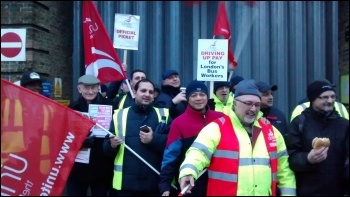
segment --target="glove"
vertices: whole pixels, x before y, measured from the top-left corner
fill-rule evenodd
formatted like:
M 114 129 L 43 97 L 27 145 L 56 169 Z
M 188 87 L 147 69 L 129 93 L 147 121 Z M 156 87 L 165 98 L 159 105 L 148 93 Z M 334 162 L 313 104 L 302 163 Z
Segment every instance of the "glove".
M 93 146 L 95 139 L 95 135 L 94 137 L 93 135 L 88 137 L 84 140 L 83 145 L 83 147 L 91 148 Z

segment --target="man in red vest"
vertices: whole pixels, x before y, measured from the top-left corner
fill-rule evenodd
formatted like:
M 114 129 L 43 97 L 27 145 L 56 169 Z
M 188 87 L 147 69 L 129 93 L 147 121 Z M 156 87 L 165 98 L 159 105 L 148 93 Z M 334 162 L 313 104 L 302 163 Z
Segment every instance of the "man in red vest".
M 187 152 L 186 157 L 180 168 L 180 173 L 179 177 L 181 190 L 188 186 L 187 193 L 191 193 L 191 189 L 195 186 L 195 181 L 203 169 L 207 167 L 208 173 L 207 195 L 210 196 L 276 196 L 276 187 L 281 195 L 296 195 L 296 185 L 294 173 L 289 167 L 287 150 L 281 133 L 274 127 L 261 121 L 262 113 L 260 112 L 261 100 L 261 94 L 255 84 L 255 80 L 243 80 L 237 86 L 234 98 L 234 113 L 220 118 L 210 123 L 201 130 L 198 136 Z

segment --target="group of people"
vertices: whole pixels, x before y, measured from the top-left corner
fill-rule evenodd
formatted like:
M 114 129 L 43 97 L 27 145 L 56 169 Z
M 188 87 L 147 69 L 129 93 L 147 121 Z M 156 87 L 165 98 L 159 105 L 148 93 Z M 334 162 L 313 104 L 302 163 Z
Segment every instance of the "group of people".
M 186 89 L 181 89 L 180 74 L 175 70 L 167 70 L 161 75 L 162 87 L 155 98 L 156 87 L 143 70 L 133 70 L 128 80 L 132 93 L 125 90 L 120 95 L 120 90 L 127 82 L 119 81 L 110 83 L 104 97 L 101 93 L 100 81 L 92 75 L 84 75 L 79 78 L 78 83 L 79 98 L 67 107 L 87 113 L 89 104 L 112 105 L 113 115 L 109 131 L 114 135 L 107 135 L 102 139 L 89 134 L 81 147 L 91 148 L 89 164 L 75 162 L 67 182 L 67 191 L 69 196 L 86 196 L 89 187 L 93 196 L 107 195 L 114 196 L 131 196 L 135 195 L 146 196 L 177 196 L 180 192 L 186 195 L 200 196 L 207 195 L 247 195 L 251 196 L 262 195 L 348 195 L 349 164 L 349 131 L 348 112 L 342 104 L 337 102 L 333 84 L 323 80 L 316 80 L 308 85 L 306 95 L 308 99 L 302 110 L 297 106 L 291 120 L 287 121 L 286 117 L 280 110 L 273 106 L 273 92 L 277 90 L 278 86 L 236 76 L 228 82 L 214 82 L 213 98 L 210 98 L 207 86 L 201 81 L 194 80 L 187 84 Z M 24 78 L 33 75 L 27 73 L 22 76 L 21 85 L 39 93 L 40 76 L 31 81 Z M 311 145 L 314 137 L 329 138 L 330 146 L 316 149 Z

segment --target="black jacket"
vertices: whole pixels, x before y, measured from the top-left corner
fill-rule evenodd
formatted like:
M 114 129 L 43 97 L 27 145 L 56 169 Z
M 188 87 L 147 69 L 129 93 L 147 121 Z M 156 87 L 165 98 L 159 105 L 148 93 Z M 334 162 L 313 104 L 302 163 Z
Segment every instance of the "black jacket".
M 173 98 L 177 96 L 180 92 L 180 88 L 176 88 L 172 86 L 167 85 L 163 85 L 162 87 L 161 85 L 161 92 L 158 96 L 154 102 L 154 106 L 160 108 L 168 108 L 171 118 L 174 119 L 180 115 L 185 111 L 187 106 L 187 102 L 185 101 L 183 101 L 175 105 L 172 101 Z
M 283 137 L 284 137 L 285 142 L 286 140 L 288 132 L 288 123 L 286 118 L 282 111 L 275 107 L 270 107 L 268 108 L 262 108 L 259 110 L 263 112 L 263 117 L 264 117 L 269 120 L 272 125 L 279 130 Z
M 321 196 L 325 195 L 330 196 L 336 196 L 343 195 L 344 182 L 344 175 L 345 171 L 344 166 L 348 151 L 346 151 L 346 145 L 349 133 L 349 121 L 339 116 L 339 114 L 334 110 L 330 115 L 326 116 L 325 115 L 315 111 L 310 107 L 305 110 L 302 113 L 305 117 L 302 131 L 299 130 L 299 125 L 300 115 L 295 118 L 291 123 L 289 133 L 287 146 L 289 155 L 289 161 L 291 169 L 295 172 L 296 180 L 297 195 L 305 196 L 316 195 Z M 316 137 L 326 137 L 330 139 L 330 146 L 328 151 L 326 160 L 315 164 L 310 164 L 307 159 L 308 154 L 312 148 L 312 140 Z
M 163 134 L 153 133 L 153 138 L 150 144 L 143 144 L 140 139 L 139 132 L 142 125 L 150 126 L 154 132 L 159 123 L 158 117 L 152 105 L 146 106 L 139 106 L 135 104 L 130 107 L 127 116 L 125 140 L 126 145 L 127 145 L 156 169 L 160 171 L 163 153 L 167 138 L 167 134 Z M 131 152 L 126 148 L 124 149 L 123 170 L 122 190 L 127 190 L 135 192 L 142 192 L 145 194 L 158 192 L 159 175 L 150 168 Z M 104 146 L 105 154 L 114 159 L 120 147 L 114 148 L 111 147 L 109 139 L 105 139 Z M 110 129 L 111 133 L 115 133 L 113 120 Z M 171 119 L 169 119 L 167 126 L 169 130 Z
M 91 148 L 89 164 L 86 164 L 75 162 L 69 176 L 69 179 L 85 181 L 109 179 L 111 179 L 113 174 L 113 160 L 103 154 L 103 144 L 104 138 L 95 138 Z M 80 95 L 78 99 L 70 104 L 68 107 L 75 110 L 83 112 L 88 112 L 88 105 L 83 97 Z M 116 109 L 116 105 L 110 100 L 102 97 L 99 92 L 96 98 L 92 102 L 92 104 L 111 105 L 113 106 L 113 110 Z

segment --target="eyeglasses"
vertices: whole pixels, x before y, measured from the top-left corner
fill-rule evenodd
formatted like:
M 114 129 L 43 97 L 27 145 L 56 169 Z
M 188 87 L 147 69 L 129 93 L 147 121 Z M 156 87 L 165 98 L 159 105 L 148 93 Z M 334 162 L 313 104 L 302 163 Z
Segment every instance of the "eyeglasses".
M 319 96 L 318 98 L 323 100 L 326 101 L 330 98 L 333 100 L 337 99 L 336 98 L 336 95 L 333 95 L 329 96 Z
M 250 107 L 250 108 L 254 106 L 257 108 L 260 108 L 261 103 L 259 103 L 247 102 L 236 99 L 235 100 L 240 102 Z

